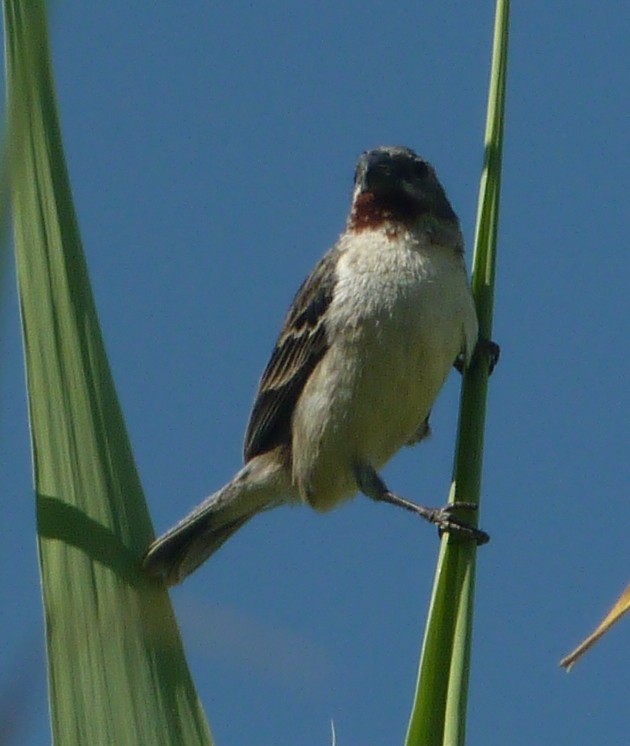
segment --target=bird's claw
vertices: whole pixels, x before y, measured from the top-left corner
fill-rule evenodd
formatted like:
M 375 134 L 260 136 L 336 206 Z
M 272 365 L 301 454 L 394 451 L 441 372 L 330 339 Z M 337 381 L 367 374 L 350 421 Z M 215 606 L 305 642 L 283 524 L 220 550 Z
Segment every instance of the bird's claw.
M 483 338 L 479 338 L 476 344 L 470 364 L 474 365 L 485 359 L 488 365 L 488 375 L 492 374 L 493 371 L 500 358 L 500 348 L 498 344 L 490 340 Z M 465 373 L 466 367 L 466 357 L 462 352 L 456 359 L 453 364 L 456 370 L 461 374 Z
M 474 540 L 478 546 L 488 543 L 491 538 L 486 532 L 471 525 L 452 514 L 459 509 L 477 510 L 477 504 L 468 502 L 455 502 L 447 505 L 441 508 L 432 509 L 432 515 L 427 518 L 437 526 L 439 535 L 447 532 L 452 536 L 462 539 Z
M 475 357 L 478 359 L 482 357 L 487 360 L 488 368 L 488 375 L 491 375 L 500 358 L 500 346 L 494 341 L 483 338 L 479 338 L 475 351 Z

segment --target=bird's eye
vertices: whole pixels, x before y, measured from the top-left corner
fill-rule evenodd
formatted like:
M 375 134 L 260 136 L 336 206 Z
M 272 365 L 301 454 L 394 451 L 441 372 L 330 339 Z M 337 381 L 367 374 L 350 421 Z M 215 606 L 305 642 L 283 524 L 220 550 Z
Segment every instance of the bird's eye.
M 429 174 L 429 169 L 427 163 L 420 160 L 414 161 L 413 170 L 413 174 L 415 178 L 424 178 Z

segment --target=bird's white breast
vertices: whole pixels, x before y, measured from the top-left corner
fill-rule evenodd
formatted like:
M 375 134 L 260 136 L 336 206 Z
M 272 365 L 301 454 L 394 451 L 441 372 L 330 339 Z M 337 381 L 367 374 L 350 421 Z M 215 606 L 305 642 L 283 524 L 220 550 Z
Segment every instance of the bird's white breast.
M 410 440 L 427 415 L 457 355 L 464 350 L 470 355 L 476 342 L 477 322 L 461 255 L 449 247 L 433 244 L 427 233 L 390 236 L 383 230 L 372 230 L 341 238 L 335 290 L 326 318 L 329 349 L 307 383 L 297 405 L 293 421 L 293 474 L 301 495 L 317 509 L 326 510 L 357 491 L 353 468 L 363 462 L 379 469 L 399 448 Z

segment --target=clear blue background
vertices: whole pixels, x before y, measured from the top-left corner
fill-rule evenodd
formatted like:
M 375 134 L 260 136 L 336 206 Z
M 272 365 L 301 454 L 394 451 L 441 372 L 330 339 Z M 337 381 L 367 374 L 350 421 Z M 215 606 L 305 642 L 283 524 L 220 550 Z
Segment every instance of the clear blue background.
M 364 149 L 381 144 L 408 144 L 434 163 L 472 244 L 480 172 L 494 6 L 490 1 L 331 3 L 81 2 L 54 3 L 51 25 L 55 72 L 69 169 L 102 327 L 156 530 L 163 531 L 239 467 L 242 437 L 257 382 L 291 297 L 304 276 L 344 227 L 355 159 Z M 630 623 L 623 622 L 567 677 L 557 661 L 590 630 L 629 581 L 628 373 L 629 7 L 626 0 L 598 3 L 533 0 L 513 5 L 495 331 L 504 355 L 490 386 L 481 522 L 494 538 L 480 553 L 468 744 L 628 745 L 630 737 L 628 694 Z M 438 546 L 433 530 L 403 512 L 359 498 L 323 518 L 307 509 L 278 509 L 253 521 L 196 575 L 172 593 L 192 671 L 218 744 L 329 744 L 331 718 L 342 746 L 401 744 L 406 727 Z M 39 745 L 49 742 L 42 625 L 18 311 L 11 270 L 3 280 L 1 395 L 2 521 L 0 525 L 0 700 L 7 744 Z M 395 458 L 384 474 L 397 491 L 424 503 L 443 504 L 448 493 L 460 379 L 453 373 L 434 411 L 432 440 Z

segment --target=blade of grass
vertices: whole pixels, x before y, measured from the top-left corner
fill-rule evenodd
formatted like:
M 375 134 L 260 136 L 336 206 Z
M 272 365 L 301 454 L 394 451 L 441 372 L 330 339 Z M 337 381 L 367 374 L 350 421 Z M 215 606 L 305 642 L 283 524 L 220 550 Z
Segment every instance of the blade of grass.
M 38 525 L 38 543 L 46 626 L 52 741 L 63 746 L 157 744 L 211 744 L 210 734 L 190 677 L 166 590 L 147 582 L 138 569 L 138 558 L 154 535 L 106 357 L 82 249 L 63 152 L 50 61 L 43 0 L 6 0 L 4 5 L 8 106 L 10 126 L 9 152 L 19 296 L 22 316 Z
M 0 316 L 4 311 L 5 295 L 7 278 L 9 250 L 10 246 L 8 239 L 9 237 L 9 193 L 8 170 L 6 141 L 5 132 L 0 138 Z M 0 357 L 2 354 L 3 339 L 0 336 Z
M 421 656 L 417 686 L 406 739 L 406 746 L 463 746 L 465 739 L 466 711 L 471 649 L 476 547 L 469 543 L 458 543 L 445 536 L 442 541 Z M 481 339 L 491 339 L 503 135 L 509 10 L 509 0 L 497 0 L 485 141 L 485 158 L 481 181 L 471 285 L 477 309 Z M 457 442 L 452 484 L 449 500 L 479 503 L 488 374 L 488 365 L 474 365 L 466 373 L 463 378 Z

